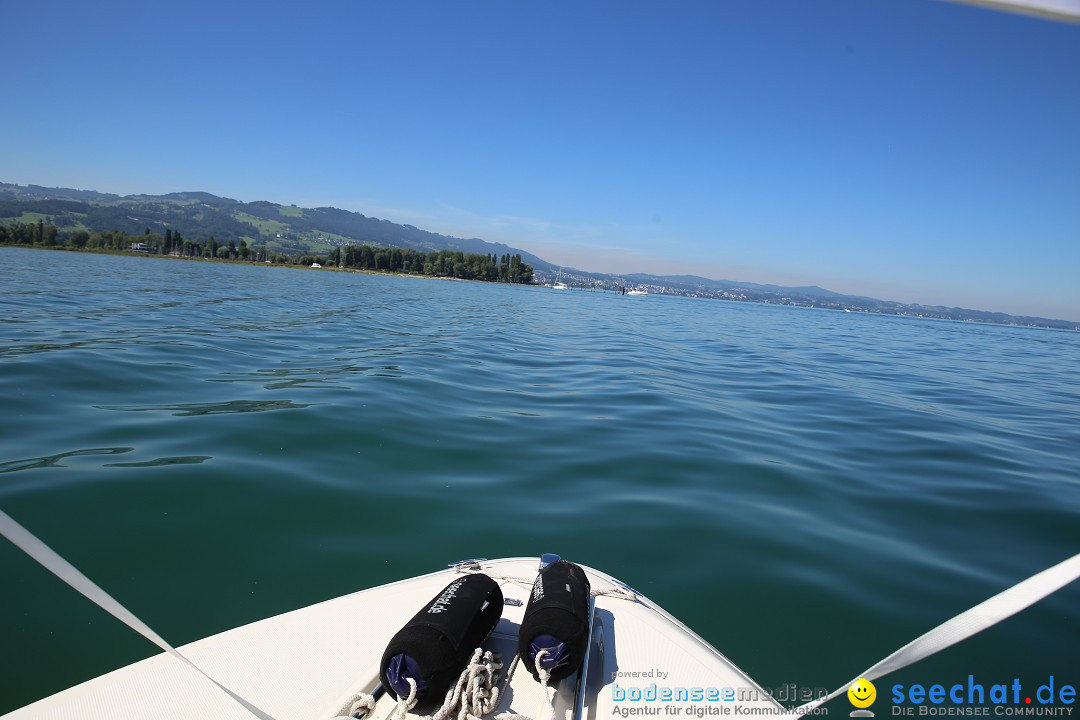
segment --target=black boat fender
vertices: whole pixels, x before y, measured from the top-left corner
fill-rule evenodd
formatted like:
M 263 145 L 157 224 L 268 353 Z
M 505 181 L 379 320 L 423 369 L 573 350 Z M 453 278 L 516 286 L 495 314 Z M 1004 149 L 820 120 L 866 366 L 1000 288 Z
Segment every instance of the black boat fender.
M 503 596 L 499 585 L 487 575 L 476 573 L 457 577 L 395 634 L 384 651 L 380 664 L 380 677 L 383 687 L 395 698 L 408 698 L 411 691 L 409 678 L 416 682 L 416 712 L 422 714 L 439 707 L 453 682 L 457 680 L 475 648 L 479 647 L 498 623 L 503 609 Z
M 550 681 L 558 681 L 576 672 L 582 664 L 589 639 L 589 610 L 590 584 L 584 570 L 579 566 L 564 559 L 545 566 L 536 577 L 520 629 L 518 652 L 522 662 L 537 680 L 536 657 L 542 649 L 547 652 L 540 658 L 540 666 L 550 672 Z

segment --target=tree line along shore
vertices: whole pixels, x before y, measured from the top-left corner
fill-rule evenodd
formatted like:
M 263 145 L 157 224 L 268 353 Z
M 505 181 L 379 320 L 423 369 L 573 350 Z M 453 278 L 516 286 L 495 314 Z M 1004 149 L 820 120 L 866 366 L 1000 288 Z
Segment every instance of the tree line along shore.
M 167 228 L 163 234 L 147 231 L 141 235 L 132 235 L 122 231 L 91 232 L 84 229 L 64 231 L 39 219 L 39 222 L 0 224 L 0 245 L 65 250 L 138 254 L 231 261 L 258 261 L 281 265 L 311 266 L 315 264 L 343 268 L 506 283 L 533 284 L 533 268 L 517 254 L 479 254 L 450 250 L 424 251 L 366 245 L 350 245 L 334 248 L 326 255 L 303 253 L 286 254 L 265 251 L 265 246 L 249 246 L 246 240 L 219 242 L 212 236 L 202 242 L 183 238 L 179 232 Z

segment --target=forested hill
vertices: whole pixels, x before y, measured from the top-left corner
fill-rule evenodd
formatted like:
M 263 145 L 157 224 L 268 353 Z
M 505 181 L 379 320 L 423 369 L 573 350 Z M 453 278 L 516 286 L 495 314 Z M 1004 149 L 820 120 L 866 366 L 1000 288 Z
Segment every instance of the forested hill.
M 238 258 L 260 257 L 306 265 L 321 259 L 343 266 L 370 269 L 407 268 L 409 272 L 509 282 L 548 282 L 558 279 L 575 288 L 618 291 L 634 285 L 655 293 L 910 316 L 1080 330 L 1078 322 L 956 308 L 899 303 L 836 293 L 816 286 L 792 287 L 709 279 L 695 276 L 615 275 L 558 268 L 528 252 L 498 243 L 450 237 L 332 207 L 304 208 L 261 201 L 247 203 L 202 192 L 120 196 L 92 191 L 0 183 L 0 243 L 127 249 L 137 243 L 157 252 L 194 256 Z
M 246 241 L 247 246 L 264 248 L 270 253 L 327 255 L 336 247 L 366 245 L 417 250 L 423 252 L 449 250 L 488 255 L 520 255 L 523 261 L 538 269 L 552 269 L 550 264 L 523 250 L 474 238 L 464 240 L 332 207 L 306 208 L 261 201 L 247 203 L 202 192 L 122 196 L 92 191 L 0 183 L 0 222 L 10 221 L 34 222 L 43 219 L 63 232 L 82 229 L 92 232 L 120 231 L 132 235 L 143 235 L 148 231 L 162 235 L 166 229 L 181 233 L 184 238 L 201 243 L 213 238 L 219 243 Z

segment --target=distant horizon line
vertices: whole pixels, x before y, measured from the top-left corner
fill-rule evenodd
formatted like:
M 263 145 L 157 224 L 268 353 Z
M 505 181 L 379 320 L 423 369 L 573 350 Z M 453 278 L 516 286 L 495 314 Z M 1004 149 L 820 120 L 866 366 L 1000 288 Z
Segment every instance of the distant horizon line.
M 0 181 L 0 187 L 7 186 L 30 189 L 39 188 L 46 190 L 71 191 L 111 196 L 120 199 L 139 197 L 164 197 L 174 195 L 204 195 L 241 204 L 265 202 L 284 207 L 315 210 L 323 207 L 357 214 L 367 218 L 391 223 L 457 240 L 476 240 L 493 245 L 499 245 L 528 254 L 553 267 L 558 265 L 564 270 L 594 275 L 621 276 L 644 275 L 658 278 L 693 277 L 720 284 L 745 285 L 783 290 L 796 290 L 814 288 L 843 297 L 889 303 L 902 306 L 949 310 L 961 312 L 998 314 L 1013 318 L 1037 320 L 1080 325 L 1080 321 L 1026 314 L 1019 315 L 1012 312 L 982 310 L 954 305 L 934 304 L 888 300 L 867 295 L 859 295 L 832 290 L 815 282 L 799 285 L 784 285 L 773 282 L 760 282 L 710 277 L 689 272 L 670 273 L 662 275 L 652 272 L 618 272 L 586 270 L 565 264 L 561 265 L 542 258 L 530 250 L 512 246 L 504 241 L 489 241 L 478 235 L 459 236 L 422 228 L 415 225 L 366 214 L 362 211 L 336 207 L 328 204 L 309 207 L 263 199 L 243 200 L 204 190 L 177 190 L 160 193 L 136 192 L 122 193 L 58 185 L 24 184 Z

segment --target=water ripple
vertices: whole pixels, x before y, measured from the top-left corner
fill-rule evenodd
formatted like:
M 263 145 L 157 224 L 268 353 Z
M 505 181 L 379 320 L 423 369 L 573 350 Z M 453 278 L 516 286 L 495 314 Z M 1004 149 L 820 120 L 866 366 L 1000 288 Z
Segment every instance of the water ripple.
M 208 403 L 192 403 L 155 405 L 109 406 L 93 406 L 98 409 L 128 412 L 139 412 L 162 411 L 171 412 L 176 416 L 196 416 L 224 414 L 262 412 L 286 409 L 300 409 L 311 407 L 310 403 L 297 403 L 287 400 L 264 400 L 258 401 L 238 400 L 224 402 Z
M 4 398 L 2 450 L 5 476 L 0 504 L 151 614 L 164 635 L 184 640 L 373 584 L 432 570 L 455 558 L 556 552 L 613 573 L 640 588 L 766 684 L 835 685 L 949 615 L 1080 549 L 1080 334 L 664 297 L 645 298 L 379 276 L 0 249 L 6 321 L 0 324 L 0 397 Z M 0 593 L 0 617 L 19 618 L 4 639 L 15 664 L 0 676 L 0 711 L 132 659 L 119 630 L 104 629 L 12 556 L 4 556 L 5 582 L 23 593 Z M 1074 664 L 1080 587 L 997 628 L 989 646 L 956 647 L 949 668 L 984 677 L 1046 677 Z
M 199 464 L 211 459 L 213 459 L 209 456 L 182 456 L 178 457 L 166 457 L 140 462 L 118 463 L 109 463 L 104 465 L 104 467 L 122 467 L 137 468 L 154 467 L 176 465 L 184 465 Z
M 87 456 L 122 454 L 133 451 L 132 447 L 115 447 L 111 448 L 92 448 L 65 452 L 39 457 L 4 462 L 0 462 L 0 473 L 8 473 L 32 469 L 49 468 L 58 468 L 67 467 L 60 462 L 67 458 Z

